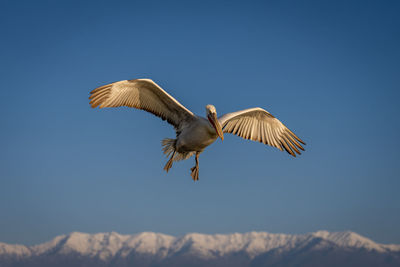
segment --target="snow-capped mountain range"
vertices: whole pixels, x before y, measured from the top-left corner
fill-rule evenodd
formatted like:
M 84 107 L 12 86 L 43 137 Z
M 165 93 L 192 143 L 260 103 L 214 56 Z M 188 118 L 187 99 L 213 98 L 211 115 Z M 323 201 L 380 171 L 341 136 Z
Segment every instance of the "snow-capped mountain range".
M 335 232 L 319 231 L 301 235 L 273 234 L 265 232 L 258 232 L 208 235 L 204 234 L 192 233 L 177 237 L 158 233 L 148 232 L 132 235 L 121 235 L 115 232 L 107 233 L 89 234 L 76 232 L 66 235 L 57 236 L 51 241 L 36 246 L 13 245 L 0 243 L 0 266 L 134 266 L 294 266 L 396 266 L 400 266 L 400 245 L 386 245 L 376 243 L 369 239 L 352 232 Z

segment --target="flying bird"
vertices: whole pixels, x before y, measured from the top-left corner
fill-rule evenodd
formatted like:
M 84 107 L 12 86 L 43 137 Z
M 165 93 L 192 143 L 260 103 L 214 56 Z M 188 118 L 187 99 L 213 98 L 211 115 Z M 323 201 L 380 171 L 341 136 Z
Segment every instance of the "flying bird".
M 215 107 L 211 105 L 206 105 L 206 118 L 196 115 L 186 108 L 153 81 L 149 79 L 135 79 L 115 82 L 96 88 L 90 92 L 90 104 L 92 108 L 118 107 L 123 106 L 131 107 L 147 111 L 159 117 L 174 126 L 176 133 L 176 139 L 167 138 L 162 140 L 163 151 L 169 158 L 164 168 L 167 173 L 174 161 L 185 160 L 195 155 L 195 165 L 191 170 L 191 176 L 195 182 L 199 179 L 199 156 L 205 148 L 214 142 L 218 137 L 224 140 L 224 133 L 231 133 L 246 139 L 260 142 L 277 148 L 282 151 L 284 150 L 294 157 L 304 149 L 301 144 L 306 144 L 276 118 L 264 109 L 257 107 L 226 114 L 218 118 Z

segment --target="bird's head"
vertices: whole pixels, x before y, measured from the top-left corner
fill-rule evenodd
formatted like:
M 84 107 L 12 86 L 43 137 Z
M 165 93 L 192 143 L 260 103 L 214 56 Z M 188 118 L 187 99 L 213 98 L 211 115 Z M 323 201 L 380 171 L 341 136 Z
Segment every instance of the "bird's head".
M 206 111 L 207 117 L 209 121 L 215 130 L 218 135 L 221 139 L 222 141 L 224 138 L 222 128 L 219 122 L 217 117 L 217 113 L 215 107 L 212 105 L 207 105 L 206 107 Z

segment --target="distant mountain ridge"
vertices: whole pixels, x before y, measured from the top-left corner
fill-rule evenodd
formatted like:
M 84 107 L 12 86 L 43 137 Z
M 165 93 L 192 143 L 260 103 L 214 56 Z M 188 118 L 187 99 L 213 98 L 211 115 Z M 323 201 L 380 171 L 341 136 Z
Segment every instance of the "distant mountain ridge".
M 66 235 L 57 236 L 51 241 L 36 246 L 13 245 L 0 243 L 0 266 L 4 267 L 69 266 L 114 266 L 119 267 L 138 266 L 142 267 L 165 266 L 294 266 L 400 266 L 400 245 L 389 245 L 379 244 L 354 232 L 335 232 L 320 231 L 301 235 L 273 234 L 265 232 L 256 232 L 212 235 L 192 233 L 179 237 L 150 232 L 145 232 L 133 235 L 121 235 L 115 232 L 107 233 L 89 234 L 76 232 Z

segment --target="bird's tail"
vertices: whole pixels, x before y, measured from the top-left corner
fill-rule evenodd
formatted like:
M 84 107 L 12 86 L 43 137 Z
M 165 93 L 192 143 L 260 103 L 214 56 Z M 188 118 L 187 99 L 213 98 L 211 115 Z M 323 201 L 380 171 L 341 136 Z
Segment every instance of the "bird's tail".
M 173 155 L 173 161 L 178 161 L 187 159 L 193 155 L 194 153 L 195 152 L 190 152 L 180 153 L 176 151 L 176 139 L 166 138 L 162 140 L 162 149 L 164 154 L 168 157 L 171 155 Z
M 164 139 L 163 139 L 161 143 L 162 143 L 163 148 L 162 148 L 164 155 L 165 153 L 168 158 L 175 150 L 176 148 L 176 139 L 166 138 Z

